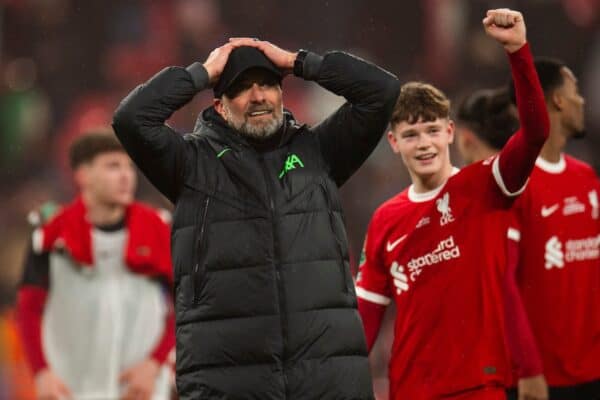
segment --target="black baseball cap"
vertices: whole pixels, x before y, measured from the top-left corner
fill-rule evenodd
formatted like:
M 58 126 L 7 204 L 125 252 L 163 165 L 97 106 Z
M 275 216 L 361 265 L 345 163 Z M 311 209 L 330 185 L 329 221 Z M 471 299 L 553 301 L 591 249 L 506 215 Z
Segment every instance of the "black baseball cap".
M 219 79 L 213 89 L 215 98 L 220 98 L 227 90 L 240 76 L 244 72 L 250 69 L 257 68 L 265 69 L 275 75 L 280 82 L 282 78 L 282 71 L 274 65 L 271 60 L 266 57 L 263 52 L 256 48 L 248 46 L 243 46 L 235 49 L 230 53 L 228 60 Z

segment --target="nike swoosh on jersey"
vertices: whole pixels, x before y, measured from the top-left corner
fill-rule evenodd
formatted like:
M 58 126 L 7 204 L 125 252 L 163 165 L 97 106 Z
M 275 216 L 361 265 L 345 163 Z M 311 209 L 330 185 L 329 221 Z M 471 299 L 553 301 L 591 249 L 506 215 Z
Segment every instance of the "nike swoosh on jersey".
M 386 249 L 389 253 L 390 252 L 408 236 L 405 233 L 404 235 L 400 237 L 400 238 L 393 242 L 388 241 L 387 244 Z
M 548 207 L 542 206 L 541 212 L 541 216 L 544 218 L 548 217 L 549 216 L 555 212 L 559 207 L 559 204 L 555 204 L 552 206 Z

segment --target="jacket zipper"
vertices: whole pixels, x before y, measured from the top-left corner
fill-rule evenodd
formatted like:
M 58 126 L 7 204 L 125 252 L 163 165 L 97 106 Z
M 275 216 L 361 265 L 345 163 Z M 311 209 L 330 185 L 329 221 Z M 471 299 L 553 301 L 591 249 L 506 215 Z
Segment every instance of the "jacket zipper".
M 321 182 L 319 185 L 322 190 L 326 200 L 328 210 L 329 222 L 330 229 L 333 236 L 336 242 L 336 244 L 339 261 L 338 261 L 343 283 L 342 287 L 344 292 L 344 293 L 348 293 L 347 275 L 346 271 L 341 243 L 336 233 L 334 228 L 335 220 L 329 195 L 328 190 L 325 183 Z
M 210 202 L 210 196 L 207 196 L 204 202 L 202 217 L 202 223 L 199 234 L 196 248 L 198 253 L 198 258 L 194 267 L 192 279 L 193 283 L 193 304 L 197 305 L 199 301 L 200 287 L 201 286 L 205 268 L 204 264 L 206 249 L 205 242 L 206 219 L 208 214 L 208 210 Z
M 265 180 L 271 215 L 272 230 L 273 234 L 272 249 L 273 253 L 277 288 L 278 289 L 280 317 L 280 327 L 282 334 L 282 373 L 284 382 L 285 398 L 288 398 L 288 385 L 287 376 L 285 370 L 285 350 L 287 346 L 287 318 L 284 301 L 284 292 L 281 277 L 278 252 L 278 237 L 276 231 L 277 228 L 275 220 L 276 216 L 274 200 L 271 186 L 271 182 L 269 177 L 267 168 L 263 156 L 259 158 Z

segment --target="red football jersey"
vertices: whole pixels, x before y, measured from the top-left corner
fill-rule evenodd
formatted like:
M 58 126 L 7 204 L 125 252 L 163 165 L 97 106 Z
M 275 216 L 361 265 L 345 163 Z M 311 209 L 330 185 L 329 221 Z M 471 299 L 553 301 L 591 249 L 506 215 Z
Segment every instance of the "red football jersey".
M 552 164 L 539 158 L 530 179 L 527 189 L 515 204 L 515 211 L 520 227 L 519 264 L 517 270 L 517 280 L 525 308 L 542 358 L 544 371 L 547 381 L 552 386 L 573 385 L 600 378 L 600 186 L 597 177 L 589 165 L 565 155 L 558 163 Z
M 375 213 L 369 227 L 365 244 L 365 255 L 357 280 L 357 295 L 364 300 L 385 305 L 394 299 L 397 312 L 389 373 L 391 399 L 429 399 L 475 389 L 484 385 L 503 385 L 509 373 L 508 359 L 504 337 L 502 279 L 506 266 L 508 213 L 513 202 L 500 177 L 497 166 L 498 158 L 471 165 L 456 173 L 441 187 L 429 193 L 416 194 L 411 187 L 383 204 Z

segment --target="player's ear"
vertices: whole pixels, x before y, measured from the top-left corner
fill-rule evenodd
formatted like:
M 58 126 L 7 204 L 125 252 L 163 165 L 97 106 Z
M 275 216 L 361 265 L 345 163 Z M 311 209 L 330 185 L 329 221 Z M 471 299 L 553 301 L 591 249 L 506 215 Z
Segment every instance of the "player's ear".
M 564 106 L 564 98 L 560 90 L 558 89 L 557 89 L 552 91 L 551 95 L 549 97 L 548 102 L 552 107 L 553 108 L 561 112 Z
M 392 128 L 391 127 L 388 131 L 386 136 L 392 150 L 396 155 L 400 152 L 399 145 L 397 137 Z
M 477 146 L 478 142 L 476 137 L 474 133 L 470 129 L 466 128 L 462 128 L 456 135 L 456 142 L 458 150 L 463 160 L 471 159 L 472 154 L 476 151 Z
M 449 119 L 447 125 L 447 130 L 449 137 L 448 143 L 450 144 L 454 142 L 455 130 L 455 124 L 453 120 Z
M 470 148 L 471 144 L 471 133 L 468 129 L 464 128 L 463 127 L 457 135 L 456 139 L 458 147 L 462 154 L 462 149 L 466 150 Z

